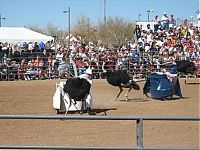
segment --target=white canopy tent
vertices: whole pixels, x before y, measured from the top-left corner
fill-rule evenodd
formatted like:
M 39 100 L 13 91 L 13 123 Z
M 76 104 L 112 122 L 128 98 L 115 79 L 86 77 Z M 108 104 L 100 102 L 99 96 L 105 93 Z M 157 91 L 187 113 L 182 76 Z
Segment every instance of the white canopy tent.
M 46 43 L 48 41 L 53 40 L 53 37 L 42 34 L 31 30 L 23 27 L 0 27 L 0 42 L 7 42 L 11 43 L 24 42 L 42 42 Z

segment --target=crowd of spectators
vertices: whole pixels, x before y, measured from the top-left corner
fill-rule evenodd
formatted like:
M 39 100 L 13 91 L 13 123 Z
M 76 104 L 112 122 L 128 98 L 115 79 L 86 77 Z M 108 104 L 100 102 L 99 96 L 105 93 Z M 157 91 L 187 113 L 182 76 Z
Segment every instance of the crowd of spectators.
M 149 62 L 155 65 L 159 66 L 160 63 L 169 62 L 175 62 L 175 60 L 190 60 L 194 62 L 197 67 L 199 66 L 200 56 L 200 26 L 194 26 L 193 22 L 189 22 L 186 18 L 181 24 L 177 24 L 176 20 L 174 19 L 173 14 L 171 14 L 169 19 L 167 15 L 164 11 L 162 18 L 160 19 L 159 19 L 157 14 L 153 19 L 154 23 L 154 27 L 150 29 L 150 25 L 147 25 L 147 30 L 144 30 L 142 26 L 137 25 L 137 29 L 136 33 L 138 41 L 138 43 L 140 46 L 140 50 L 141 58 L 143 57 L 145 59 L 149 58 Z M 149 55 L 145 58 L 144 55 Z
M 179 24 L 178 25 L 172 14 L 169 19 L 165 12 L 160 20 L 156 14 L 153 20 L 154 25 L 152 28 L 148 23 L 146 28 L 141 24 L 137 24 L 134 33 L 136 37 L 132 40 L 123 42 L 125 43 L 118 49 L 109 49 L 106 45 L 100 44 L 97 46 L 90 42 L 87 44 L 80 40 L 71 41 L 70 49 L 66 48 L 66 46 L 60 43 L 56 43 L 49 41 L 45 43 L 41 42 L 39 43 L 35 42 L 10 44 L 8 43 L 0 43 L 0 72 L 1 78 L 12 79 L 32 80 L 35 79 L 49 79 L 66 78 L 73 74 L 71 71 L 75 65 L 77 68 L 78 75 L 83 73 L 89 66 L 93 71 L 93 78 L 100 78 L 103 70 L 128 69 L 131 74 L 143 74 L 149 71 L 153 65 L 153 67 L 159 68 L 160 64 L 167 63 L 172 63 L 176 60 L 192 60 L 198 68 L 200 62 L 200 27 L 194 26 L 193 22 L 188 22 L 186 18 L 183 23 Z M 196 75 L 200 74 L 198 69 Z

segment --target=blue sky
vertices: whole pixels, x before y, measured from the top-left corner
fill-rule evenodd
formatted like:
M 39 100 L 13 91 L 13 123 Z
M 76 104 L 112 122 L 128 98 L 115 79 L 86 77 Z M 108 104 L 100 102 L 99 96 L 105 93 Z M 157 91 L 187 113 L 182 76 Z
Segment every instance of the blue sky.
M 64 14 L 63 11 L 68 9 L 69 5 L 71 9 L 71 24 L 72 26 L 79 16 L 84 16 L 89 18 L 91 22 L 95 24 L 100 20 L 103 20 L 104 14 L 104 0 L 0 0 L 0 14 L 7 19 L 1 21 L 3 26 L 15 27 L 13 26 L 22 27 L 28 25 L 36 25 L 42 27 L 46 27 L 48 23 L 52 23 L 56 26 L 61 29 L 67 28 L 68 24 L 68 14 Z M 142 20 L 147 20 L 147 10 L 154 9 L 154 12 L 150 14 L 150 18 L 157 14 L 161 18 L 163 12 L 167 12 L 169 15 L 173 13 L 175 18 L 185 18 L 189 19 L 193 15 L 195 19 L 197 15 L 195 12 L 199 9 L 199 0 L 106 0 L 106 14 L 107 18 L 110 17 L 117 17 L 115 16 L 123 17 L 125 20 L 130 21 L 138 20 L 139 12 L 142 16 L 139 18 Z

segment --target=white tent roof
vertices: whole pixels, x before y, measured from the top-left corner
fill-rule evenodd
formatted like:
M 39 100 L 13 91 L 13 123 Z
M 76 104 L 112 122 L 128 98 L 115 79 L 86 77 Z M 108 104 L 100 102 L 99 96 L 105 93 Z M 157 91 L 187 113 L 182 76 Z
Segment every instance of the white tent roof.
M 7 42 L 11 43 L 24 42 L 46 42 L 50 40 L 53 40 L 53 37 L 44 35 L 44 34 L 39 33 L 28 29 L 23 27 L 0 27 L 0 42 Z

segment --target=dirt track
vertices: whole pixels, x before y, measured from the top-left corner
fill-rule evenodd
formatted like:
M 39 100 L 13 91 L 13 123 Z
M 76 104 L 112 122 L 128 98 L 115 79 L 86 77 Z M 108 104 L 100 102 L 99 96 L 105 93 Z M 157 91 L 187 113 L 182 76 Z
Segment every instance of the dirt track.
M 92 146 L 118 146 L 127 147 L 136 146 L 135 139 L 135 121 L 84 121 L 42 120 L 0 120 L 0 144 L 16 144 L 39 145 Z M 136 116 L 199 116 L 199 98 L 200 84 L 189 84 L 185 85 L 182 78 L 181 82 L 182 92 L 185 99 L 175 99 L 168 101 L 164 101 L 154 100 L 150 98 L 146 98 L 142 93 L 142 89 L 139 91 L 132 91 L 129 95 L 129 102 L 124 101 L 124 91 L 116 102 L 113 101 L 118 92 L 118 88 L 107 84 L 105 80 L 95 80 L 91 91 L 94 99 L 93 104 L 93 109 L 98 115 L 102 115 L 105 110 L 108 116 L 127 116 L 131 115 Z M 0 114 L 38 114 L 55 115 L 55 111 L 52 107 L 52 98 L 55 91 L 55 84 L 60 80 L 46 80 L 42 81 L 0 81 Z M 199 132 L 200 123 L 191 121 L 190 122 L 166 121 L 144 121 L 144 146 L 149 147 L 200 147 Z M 140 82 L 141 88 L 143 87 L 144 82 Z M 195 82 L 200 82 L 197 78 Z M 69 114 L 72 115 L 80 115 L 78 114 Z

